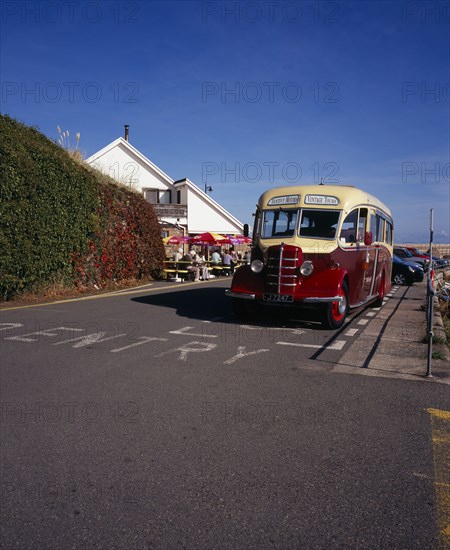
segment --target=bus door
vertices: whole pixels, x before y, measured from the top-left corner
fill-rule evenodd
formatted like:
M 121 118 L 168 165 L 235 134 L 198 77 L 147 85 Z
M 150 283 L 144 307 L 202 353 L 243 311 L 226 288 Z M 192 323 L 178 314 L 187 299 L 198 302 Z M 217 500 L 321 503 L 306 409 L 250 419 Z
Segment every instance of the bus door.
M 364 301 L 371 295 L 373 286 L 376 276 L 376 269 L 378 257 L 378 251 L 377 247 L 365 240 L 366 237 L 371 228 L 370 222 L 369 209 L 367 208 L 360 208 L 359 210 L 357 234 L 357 241 L 364 252 L 361 265 L 363 272 L 361 292 L 359 298 L 360 302 Z M 372 233 L 372 239 L 368 240 L 373 241 L 375 237 Z

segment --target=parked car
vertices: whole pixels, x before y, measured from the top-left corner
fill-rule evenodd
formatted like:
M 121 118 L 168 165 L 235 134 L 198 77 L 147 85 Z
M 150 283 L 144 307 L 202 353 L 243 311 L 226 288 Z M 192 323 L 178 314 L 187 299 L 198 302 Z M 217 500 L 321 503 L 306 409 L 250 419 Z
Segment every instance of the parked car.
M 420 252 L 417 248 L 411 247 L 403 247 L 405 248 L 414 256 L 418 257 L 423 258 L 429 261 L 429 254 L 427 253 Z M 433 261 L 433 266 L 436 267 L 446 267 L 450 265 L 450 261 L 448 260 L 434 256 L 432 257 Z
M 429 259 L 429 255 L 424 253 L 424 252 L 419 251 L 417 248 L 405 246 L 406 247 L 402 247 L 405 248 L 414 256 L 426 259 Z
M 424 270 L 420 265 L 416 264 L 416 266 L 403 260 L 403 259 L 399 257 L 394 254 L 393 257 L 392 274 L 391 279 L 395 284 L 404 285 L 411 285 L 415 282 L 422 282 L 424 278 Z
M 406 261 L 411 261 L 422 265 L 424 270 L 428 269 L 429 263 L 429 258 L 425 258 L 418 256 L 413 255 L 407 248 L 395 246 L 394 247 L 393 253 L 397 256 L 401 258 Z

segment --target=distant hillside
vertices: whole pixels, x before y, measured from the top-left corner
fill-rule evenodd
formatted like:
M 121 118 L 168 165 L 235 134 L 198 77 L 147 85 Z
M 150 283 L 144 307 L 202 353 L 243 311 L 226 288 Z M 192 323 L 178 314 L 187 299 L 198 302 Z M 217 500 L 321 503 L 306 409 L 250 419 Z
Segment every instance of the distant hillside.
M 115 183 L 109 178 L 73 159 L 69 153 L 51 141 L 36 129 L 28 127 L 7 116 L 0 115 L 0 298 L 8 299 L 17 294 L 41 285 L 57 281 L 69 286 L 105 286 L 108 282 L 151 277 L 160 269 L 164 254 L 159 225 L 151 205 L 140 195 Z

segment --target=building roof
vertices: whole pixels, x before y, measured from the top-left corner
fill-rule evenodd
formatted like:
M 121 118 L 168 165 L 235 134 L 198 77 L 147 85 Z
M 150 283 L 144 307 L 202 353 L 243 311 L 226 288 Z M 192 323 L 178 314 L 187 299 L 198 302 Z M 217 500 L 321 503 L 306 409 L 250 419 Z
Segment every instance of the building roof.
M 190 180 L 186 178 L 175 180 L 170 177 L 138 150 L 134 147 L 126 140 L 120 137 L 89 157 L 86 162 L 90 164 L 101 164 L 101 158 L 111 152 L 118 147 L 125 149 L 130 155 L 135 157 L 152 172 L 157 175 L 162 182 L 171 188 L 180 188 L 185 187 L 194 194 L 211 209 L 216 212 L 230 224 L 237 227 L 237 232 L 242 232 L 243 228 L 243 224 L 212 198 Z
M 153 163 L 144 155 L 138 150 L 134 147 L 126 140 L 120 137 L 115 140 L 96 153 L 95 153 L 86 160 L 89 164 L 95 164 L 100 158 L 113 149 L 118 146 L 122 146 L 128 149 L 130 153 L 138 157 L 142 162 L 148 166 L 170 185 L 173 185 L 174 180 Z

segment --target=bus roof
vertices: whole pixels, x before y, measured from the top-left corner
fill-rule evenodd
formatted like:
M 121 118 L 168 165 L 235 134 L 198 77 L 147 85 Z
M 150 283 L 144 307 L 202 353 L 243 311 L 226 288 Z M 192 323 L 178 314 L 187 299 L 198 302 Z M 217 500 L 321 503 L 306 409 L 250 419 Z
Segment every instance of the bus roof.
M 260 209 L 283 207 L 312 207 L 336 209 L 343 210 L 347 212 L 360 205 L 369 206 L 379 209 L 392 217 L 390 210 L 387 206 L 378 199 L 365 191 L 354 186 L 321 184 L 314 185 L 286 186 L 271 189 L 262 194 L 259 199 L 258 204 Z

